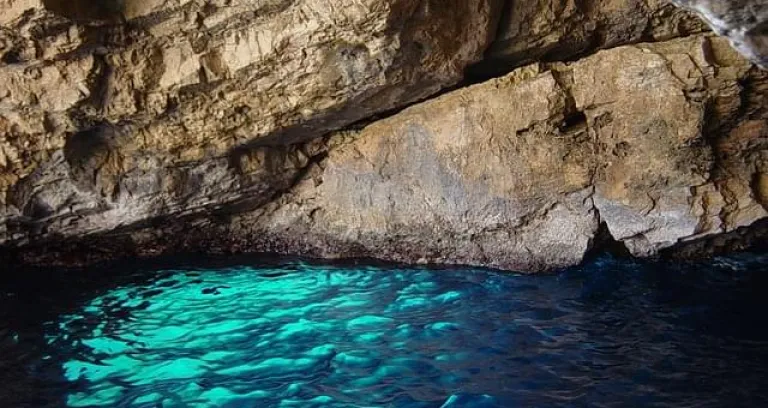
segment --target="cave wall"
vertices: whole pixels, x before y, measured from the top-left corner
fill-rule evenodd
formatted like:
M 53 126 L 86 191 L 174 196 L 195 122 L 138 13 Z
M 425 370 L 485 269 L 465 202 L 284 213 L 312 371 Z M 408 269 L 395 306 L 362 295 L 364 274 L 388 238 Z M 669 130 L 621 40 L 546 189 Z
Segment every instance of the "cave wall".
M 0 37 L 3 64 L 0 68 L 0 93 L 4 107 L 0 115 L 0 243 L 25 243 L 51 235 L 74 236 L 100 232 L 159 216 L 193 212 L 246 199 L 263 204 L 299 172 L 307 158 L 296 145 L 368 117 L 427 97 L 462 80 L 464 67 L 479 60 L 491 39 L 499 4 L 494 0 L 416 1 L 412 0 L 324 1 L 311 0 L 194 2 L 126 0 L 124 4 L 107 7 L 120 18 L 89 8 L 90 1 L 23 2 L 3 0 L 4 24 Z
M 283 240 L 297 240 L 323 256 L 341 256 L 350 251 L 404 261 L 467 263 L 513 269 L 536 270 L 579 263 L 595 241 L 600 223 L 635 256 L 650 256 L 679 242 L 736 230 L 768 216 L 762 181 L 768 173 L 768 92 L 768 76 L 734 52 L 724 40 L 708 36 L 695 36 L 679 40 L 614 48 L 569 64 L 535 64 L 490 81 L 441 96 L 366 127 L 331 151 L 317 176 L 307 178 L 261 223 Z
M 461 263 L 535 272 L 579 263 L 606 231 L 635 256 L 651 256 L 685 244 L 745 231 L 768 217 L 768 126 L 765 100 L 768 92 L 757 27 L 746 31 L 750 42 L 735 37 L 736 18 L 716 37 L 706 29 L 717 15 L 733 16 L 733 10 L 701 2 L 681 8 L 655 0 L 592 0 L 576 2 L 470 0 L 450 2 L 405 0 L 325 1 L 318 0 L 208 1 L 125 0 L 93 7 L 78 1 L 0 0 L 4 12 L 0 23 L 0 251 L 17 262 L 72 264 L 116 257 L 192 251 L 219 252 L 271 252 L 328 257 L 368 257 L 407 262 Z M 759 0 L 747 20 L 764 21 Z

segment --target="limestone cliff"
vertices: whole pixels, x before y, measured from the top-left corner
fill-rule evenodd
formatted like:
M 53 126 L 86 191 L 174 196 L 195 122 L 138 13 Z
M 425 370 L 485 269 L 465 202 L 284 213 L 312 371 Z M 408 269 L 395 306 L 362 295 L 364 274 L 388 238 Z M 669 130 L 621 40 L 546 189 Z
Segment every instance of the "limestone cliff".
M 685 243 L 745 230 L 768 217 L 768 76 L 721 39 L 705 33 L 706 25 L 693 14 L 655 0 L 610 0 L 578 2 L 467 0 L 355 0 L 192 1 L 131 0 L 94 7 L 87 1 L 0 0 L 5 11 L 0 20 L 0 244 L 16 262 L 59 263 L 185 251 L 265 251 L 328 257 L 359 256 L 409 262 L 464 263 L 533 272 L 578 263 L 599 239 L 601 225 L 634 255 L 647 256 Z M 467 71 L 476 80 L 485 75 L 505 74 L 470 86 L 462 81 Z M 739 47 L 735 47 L 760 63 L 760 49 Z M 399 111 L 393 111 L 453 87 L 457 89 Z

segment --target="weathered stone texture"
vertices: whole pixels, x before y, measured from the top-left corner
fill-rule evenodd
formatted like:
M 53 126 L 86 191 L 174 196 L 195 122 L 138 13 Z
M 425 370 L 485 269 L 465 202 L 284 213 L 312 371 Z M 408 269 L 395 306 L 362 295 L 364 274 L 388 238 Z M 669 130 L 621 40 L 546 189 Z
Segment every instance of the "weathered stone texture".
M 694 14 L 676 7 L 664 0 L 572 0 L 560 1 L 542 0 L 514 1 L 507 1 L 496 39 L 487 52 L 487 57 L 473 71 L 499 73 L 514 67 L 541 60 L 552 61 L 563 61 L 602 49 L 644 41 L 662 41 L 704 31 L 708 28 Z
M 766 135 L 766 77 L 717 38 L 694 37 L 662 43 L 623 47 L 599 53 L 576 63 L 527 67 L 501 79 L 463 89 L 412 108 L 363 129 L 353 141 L 331 151 L 321 174 L 306 180 L 259 227 L 270 233 L 301 242 L 296 246 L 322 256 L 343 256 L 347 251 L 401 261 L 458 262 L 534 271 L 579 262 L 592 244 L 600 222 L 635 255 L 646 256 L 686 240 L 737 229 L 768 216 L 762 200 L 768 142 Z
M 658 0 L 517 1 L 485 0 L 215 0 L 204 2 L 189 0 L 0 0 L 0 195 L 0 245 L 29 261 L 58 262 L 66 252 L 95 259 L 123 254 L 143 255 L 192 250 L 212 252 L 267 251 L 328 257 L 368 257 L 407 262 L 457 263 L 536 271 L 577 264 L 596 243 L 602 226 L 634 255 L 647 256 L 680 244 L 736 232 L 768 217 L 768 75 L 733 50 L 725 40 L 700 33 L 707 29 L 696 15 Z M 706 2 L 688 3 L 717 26 L 715 15 L 735 16 L 725 32 L 741 50 L 760 63 L 762 1 L 740 11 Z M 505 73 L 512 67 L 539 60 L 499 78 L 456 90 L 398 112 L 394 111 L 460 83 L 467 68 L 481 59 L 499 22 L 499 34 L 475 73 Z M 735 38 L 735 26 L 744 27 L 745 39 Z
M 598 221 L 591 204 L 592 144 L 583 126 L 560 129 L 566 118 L 567 95 L 550 72 L 540 74 L 533 68 L 511 77 L 464 89 L 411 108 L 391 118 L 377 122 L 361 131 L 352 142 L 332 151 L 319 178 L 307 180 L 294 190 L 295 196 L 272 215 L 265 227 L 304 241 L 324 256 L 340 257 L 350 250 L 401 261 L 460 262 L 518 269 L 568 265 L 581 259 L 597 229 Z
M 768 69 L 768 0 L 670 0 L 676 4 L 695 11 L 706 20 L 717 33 L 729 38 L 734 47 L 756 63 Z
M 375 114 L 421 99 L 461 80 L 465 66 L 480 59 L 491 38 L 498 0 L 415 1 L 411 0 L 318 1 L 314 0 L 218 1 L 211 2 L 126 0 L 114 3 L 80 0 L 0 1 L 3 17 L 0 33 L 0 154 L 0 242 L 19 243 L 53 234 L 74 235 L 102 231 L 159 216 L 193 212 L 204 207 L 248 199 L 256 203 L 268 200 L 310 158 L 286 146 L 313 138 Z M 293 160 L 284 168 L 239 165 L 243 157 L 259 150 L 270 151 L 270 163 L 288 154 Z

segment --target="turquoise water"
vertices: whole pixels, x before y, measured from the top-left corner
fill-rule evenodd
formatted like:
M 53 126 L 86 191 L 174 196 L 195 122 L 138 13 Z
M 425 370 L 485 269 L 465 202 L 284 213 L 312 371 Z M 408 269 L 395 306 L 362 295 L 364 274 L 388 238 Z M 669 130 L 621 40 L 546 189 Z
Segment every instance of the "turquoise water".
M 768 330 L 763 313 L 768 305 L 768 257 L 746 255 L 697 264 L 628 261 L 604 257 L 555 275 L 533 277 L 475 269 L 433 269 L 359 265 L 333 266 L 290 260 L 189 260 L 183 264 L 114 266 L 78 271 L 40 271 L 4 281 L 0 299 L 0 406 L 143 407 L 555 407 L 629 406 L 698 407 L 768 406 Z

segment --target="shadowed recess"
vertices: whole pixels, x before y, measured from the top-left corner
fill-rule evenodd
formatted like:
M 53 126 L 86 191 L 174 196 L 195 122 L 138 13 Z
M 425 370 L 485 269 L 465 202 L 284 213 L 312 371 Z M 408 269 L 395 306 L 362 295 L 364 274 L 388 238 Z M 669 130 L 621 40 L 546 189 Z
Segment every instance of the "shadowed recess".
M 60 16 L 81 22 L 96 21 L 119 21 L 122 17 L 126 1 L 138 1 L 136 0 L 43 0 L 43 4 L 46 9 Z

